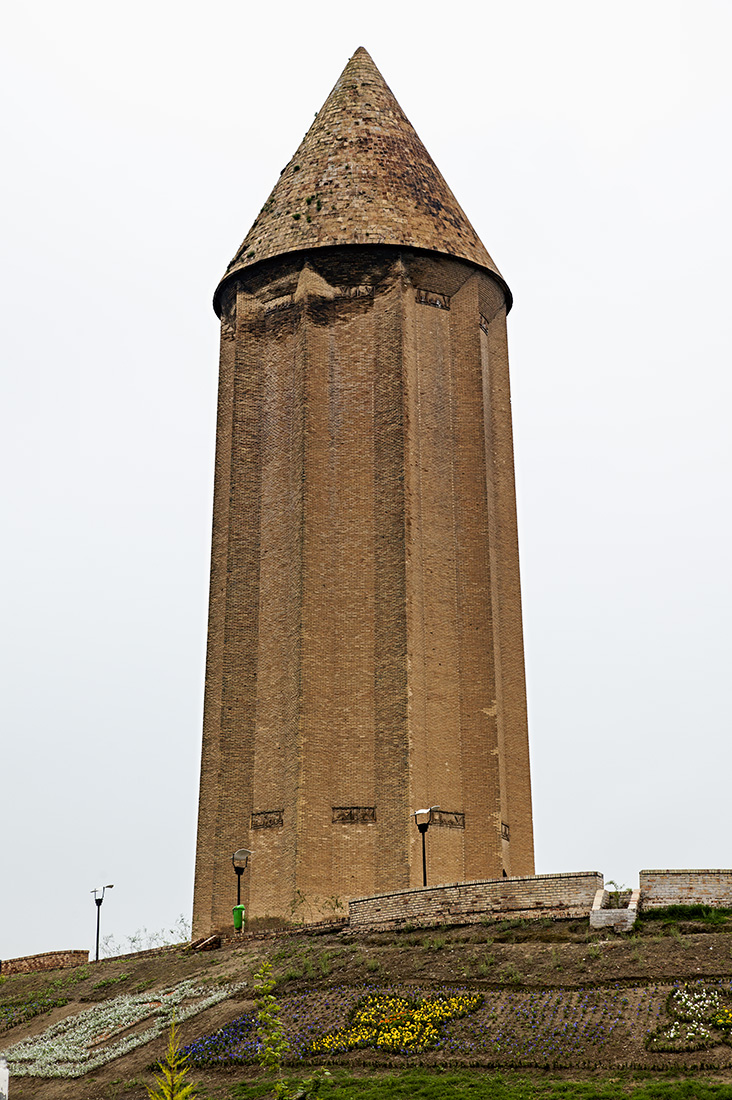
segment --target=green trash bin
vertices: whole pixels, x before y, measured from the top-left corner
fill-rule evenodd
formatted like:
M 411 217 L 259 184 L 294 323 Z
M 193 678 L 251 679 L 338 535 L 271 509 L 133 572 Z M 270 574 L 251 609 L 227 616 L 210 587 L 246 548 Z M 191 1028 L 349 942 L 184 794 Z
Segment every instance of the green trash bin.
M 237 905 L 233 907 L 233 918 L 235 930 L 240 931 L 243 929 L 245 918 L 245 905 Z

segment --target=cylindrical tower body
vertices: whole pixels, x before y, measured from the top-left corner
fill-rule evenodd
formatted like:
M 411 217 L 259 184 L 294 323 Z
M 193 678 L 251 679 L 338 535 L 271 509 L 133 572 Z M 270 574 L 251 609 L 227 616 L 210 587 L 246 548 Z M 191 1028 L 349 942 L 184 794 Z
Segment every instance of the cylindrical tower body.
M 216 297 L 222 324 L 211 593 L 194 921 L 197 936 L 229 923 L 237 887 L 230 856 L 239 847 L 253 851 L 241 888 L 250 918 L 277 915 L 308 922 L 344 912 L 348 898 L 422 885 L 421 841 L 411 811 L 436 804 L 426 844 L 429 883 L 533 874 L 533 848 L 506 331 L 508 292 L 492 263 L 396 243 L 325 242 L 234 262 Z

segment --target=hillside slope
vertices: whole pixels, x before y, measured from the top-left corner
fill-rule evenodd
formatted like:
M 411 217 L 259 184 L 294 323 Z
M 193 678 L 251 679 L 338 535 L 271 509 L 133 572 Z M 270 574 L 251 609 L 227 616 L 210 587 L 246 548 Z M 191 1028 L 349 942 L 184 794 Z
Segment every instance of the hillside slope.
M 481 994 L 479 1009 L 444 1024 L 437 1048 L 407 1055 L 367 1047 L 340 1054 L 332 1061 L 352 1067 L 415 1064 L 544 1067 L 578 1075 L 627 1067 L 684 1074 L 699 1066 L 732 1082 L 730 1029 L 717 1023 L 720 1007 L 732 1006 L 732 919 L 717 914 L 695 921 L 673 919 L 645 921 L 633 937 L 590 935 L 586 922 L 501 922 L 461 927 L 364 935 L 295 932 L 246 937 L 237 945 L 195 954 L 183 946 L 44 974 L 0 978 L 0 1047 L 13 1063 L 13 1047 L 23 1040 L 38 1039 L 53 1025 L 60 1030 L 49 1039 L 47 1061 L 26 1061 L 35 1072 L 55 1072 L 60 1064 L 74 1071 L 74 1041 L 84 1043 L 84 1058 L 103 1062 L 77 1078 L 11 1075 L 11 1100 L 94 1100 L 98 1098 L 142 1100 L 152 1079 L 151 1066 L 162 1055 L 171 1007 L 175 1007 L 183 1043 L 190 1044 L 253 1012 L 252 977 L 265 959 L 272 962 L 278 981 L 277 992 L 295 1056 L 319 1035 L 342 1033 L 348 1010 L 355 1012 L 366 993 L 388 990 L 406 1002 L 464 991 Z M 707 1007 L 706 1039 L 692 1051 L 648 1049 L 648 1034 L 666 1033 L 672 1024 L 688 1033 L 693 1022 L 673 1024 L 684 1006 L 668 997 L 683 984 Z M 195 1065 L 191 1074 L 209 1097 L 228 1097 L 232 1083 L 258 1077 L 258 1066 L 245 1063 L 221 1066 Z M 130 1051 L 105 1063 L 106 1053 L 126 1042 Z M 248 1021 L 249 1036 L 242 1050 L 251 1050 L 253 1035 Z

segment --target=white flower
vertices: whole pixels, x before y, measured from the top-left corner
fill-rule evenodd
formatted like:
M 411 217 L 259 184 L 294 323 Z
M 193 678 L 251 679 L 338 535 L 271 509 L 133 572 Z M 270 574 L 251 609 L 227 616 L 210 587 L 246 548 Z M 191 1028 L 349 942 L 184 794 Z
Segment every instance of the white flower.
M 223 1000 L 243 986 L 223 986 L 214 991 L 199 986 L 195 980 L 189 979 L 169 988 L 153 993 L 123 995 L 64 1019 L 46 1029 L 42 1034 L 16 1043 L 4 1053 L 12 1073 L 17 1076 L 62 1077 L 78 1077 L 152 1040 L 167 1028 L 174 1010 L 177 1021 L 182 1021 Z

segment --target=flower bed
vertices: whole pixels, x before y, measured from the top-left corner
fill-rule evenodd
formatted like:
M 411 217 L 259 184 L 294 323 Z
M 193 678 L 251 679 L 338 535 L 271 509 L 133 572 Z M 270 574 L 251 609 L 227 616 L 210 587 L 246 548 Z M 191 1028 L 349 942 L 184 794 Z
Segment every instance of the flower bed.
M 653 987 L 630 989 L 619 987 L 587 990 L 489 991 L 479 994 L 465 989 L 368 989 L 336 988 L 325 992 L 297 993 L 281 999 L 281 1017 L 289 1049 L 289 1063 L 343 1056 L 355 1051 L 407 1057 L 427 1051 L 458 1061 L 487 1060 L 497 1064 L 526 1065 L 569 1064 L 572 1060 L 594 1058 L 613 1044 L 623 1044 L 639 1024 L 649 1027 L 657 1023 L 660 995 Z M 258 1044 L 254 1013 L 247 1013 L 220 1030 L 189 1045 L 185 1050 L 194 1066 L 256 1063 Z
M 174 1013 L 177 1020 L 181 1021 L 223 1000 L 234 991 L 234 987 L 220 987 L 213 991 L 200 987 L 194 980 L 187 980 L 173 987 L 154 993 L 121 996 L 61 1020 L 38 1035 L 15 1044 L 4 1052 L 12 1074 L 18 1076 L 61 1077 L 76 1078 L 152 1040 L 166 1030 Z
M 236 1019 L 224 1027 L 184 1047 L 183 1052 L 192 1066 L 210 1066 L 222 1063 L 247 1061 L 252 1059 L 239 1057 L 240 1052 L 244 1050 L 245 1044 L 251 1044 L 256 1022 L 254 1014 L 250 1012 Z
M 666 1006 L 671 1022 L 658 1028 L 647 1036 L 646 1045 L 648 1050 L 663 1052 L 678 1052 L 704 1050 L 723 1043 L 732 1044 L 730 1029 L 732 1025 L 732 1007 L 730 1003 L 730 991 L 701 984 L 694 986 L 684 985 L 673 990 L 668 996 Z
M 446 1021 L 462 1017 L 477 1010 L 483 1002 L 483 995 L 468 992 L 459 994 L 417 999 L 380 993 L 368 994 L 350 1011 L 350 1026 L 328 1034 L 313 1042 L 310 1049 L 312 1054 L 336 1054 L 359 1048 L 371 1047 L 396 1053 L 415 1053 L 434 1048 L 439 1041 L 441 1028 Z
M 288 1046 L 286 1060 L 289 1064 L 325 1060 L 392 1062 L 396 1058 L 410 1060 L 424 1053 L 429 1061 L 514 1066 L 564 1066 L 594 1064 L 643 1056 L 643 1043 L 650 1054 L 705 1050 L 724 1044 L 732 1048 L 732 983 L 727 979 L 661 988 L 654 986 L 534 990 L 474 990 L 446 987 L 338 987 L 291 994 L 281 999 L 281 1018 Z M 6 1052 L 13 1073 L 19 1076 L 78 1077 L 152 1040 L 167 1029 L 173 1010 L 179 1022 L 228 997 L 236 987 L 202 988 L 191 979 L 161 992 L 116 997 L 58 1022 L 37 1037 L 17 1043 Z M 212 1067 L 257 1062 L 256 1014 L 249 1012 L 185 1047 L 193 1067 Z

